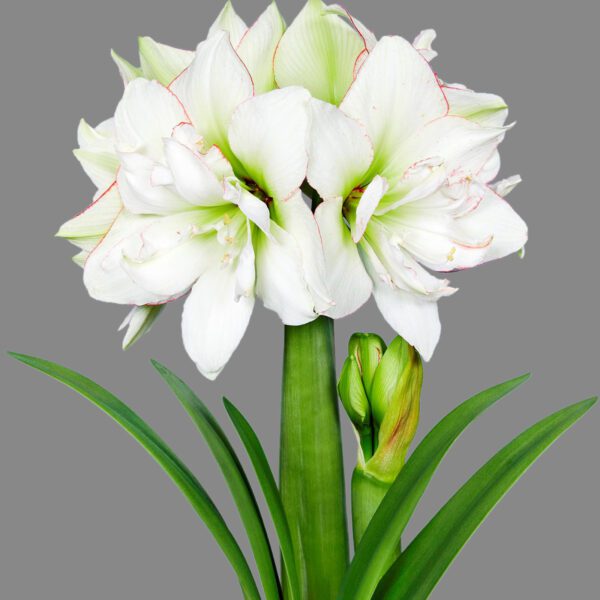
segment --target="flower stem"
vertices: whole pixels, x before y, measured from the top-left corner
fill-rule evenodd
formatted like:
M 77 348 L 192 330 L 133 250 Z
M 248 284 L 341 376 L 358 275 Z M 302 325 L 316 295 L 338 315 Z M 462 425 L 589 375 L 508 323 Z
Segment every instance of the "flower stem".
M 353 473 L 351 485 L 352 509 L 353 539 L 355 548 L 356 548 L 372 518 L 388 490 L 391 484 L 379 480 L 365 473 L 361 468 L 357 467 Z
M 343 466 L 335 374 L 333 323 L 330 318 L 320 317 L 314 321 L 298 327 L 286 326 L 283 381 L 280 465 L 281 492 L 292 535 L 298 568 L 302 581 L 302 600 L 335 600 L 348 562 L 348 539 L 345 506 Z

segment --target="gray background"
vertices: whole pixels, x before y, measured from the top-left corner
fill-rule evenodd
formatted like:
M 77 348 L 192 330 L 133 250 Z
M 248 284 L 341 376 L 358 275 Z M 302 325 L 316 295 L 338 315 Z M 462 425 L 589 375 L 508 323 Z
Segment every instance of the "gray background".
M 420 436 L 461 400 L 478 390 L 530 369 L 534 379 L 469 429 L 443 465 L 408 530 L 412 537 L 458 485 L 494 451 L 529 424 L 563 405 L 598 392 L 597 232 L 600 215 L 598 196 L 598 90 L 596 30 L 598 11 L 587 1 L 554 2 L 473 0 L 396 2 L 348 0 L 347 6 L 379 34 L 399 33 L 410 39 L 422 28 L 435 27 L 439 34 L 435 67 L 444 79 L 504 94 L 518 123 L 503 146 L 503 175 L 521 172 L 525 181 L 509 199 L 531 226 L 531 241 L 524 262 L 515 257 L 451 278 L 462 290 L 442 303 L 443 337 L 432 362 L 427 366 Z M 116 329 L 126 310 L 88 299 L 78 269 L 69 260 L 75 249 L 52 236 L 59 224 L 84 206 L 94 190 L 70 153 L 80 115 L 94 123 L 111 115 L 122 88 L 107 51 L 112 47 L 134 60 L 136 35 L 148 34 L 163 42 L 191 48 L 202 39 L 221 2 L 115 0 L 34 2 L 5 3 L 0 21 L 2 246 L 1 347 L 48 357 L 88 374 L 127 400 L 190 463 L 227 515 L 233 516 L 227 491 L 201 440 L 177 403 L 164 388 L 148 362 L 152 356 L 174 367 L 222 417 L 219 397 L 225 393 L 247 413 L 273 458 L 277 449 L 282 330 L 276 316 L 258 308 L 243 343 L 217 383 L 203 381 L 183 351 L 179 333 L 180 303 L 169 306 L 150 335 L 124 355 Z M 223 557 L 178 491 L 135 443 L 97 410 L 63 387 L 3 357 L 0 414 L 0 596 L 9 600 L 239 598 L 239 592 Z M 434 593 L 432 599 L 594 598 L 598 587 L 598 414 L 597 409 L 547 453 L 507 497 L 466 547 Z M 337 325 L 338 363 L 353 330 L 374 330 L 391 339 L 391 333 L 372 303 Z M 251 22 L 266 3 L 243 1 L 238 11 Z M 354 462 L 354 440 L 343 421 L 348 471 Z M 282 0 L 279 6 L 289 22 L 302 2 Z

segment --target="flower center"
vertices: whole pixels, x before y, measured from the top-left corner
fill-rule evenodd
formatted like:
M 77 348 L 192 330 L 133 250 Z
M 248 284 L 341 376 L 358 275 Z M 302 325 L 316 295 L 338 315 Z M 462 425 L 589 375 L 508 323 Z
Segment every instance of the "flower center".
M 261 200 L 267 204 L 269 207 L 273 201 L 273 198 L 269 196 L 266 192 L 261 189 L 257 183 L 248 179 L 242 180 L 242 185 L 251 193 L 257 198 Z

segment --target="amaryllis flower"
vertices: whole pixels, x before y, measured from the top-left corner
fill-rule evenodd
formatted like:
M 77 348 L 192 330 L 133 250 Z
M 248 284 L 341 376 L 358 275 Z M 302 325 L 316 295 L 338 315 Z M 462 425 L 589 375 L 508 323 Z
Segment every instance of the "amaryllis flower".
M 256 294 L 289 325 L 306 323 L 331 306 L 324 280 L 324 264 L 316 223 L 299 190 L 307 174 L 310 94 L 299 86 L 256 95 L 251 74 L 234 49 L 227 31 L 213 31 L 209 39 L 200 44 L 190 65 L 168 87 L 139 77 L 130 82 L 112 120 L 94 130 L 83 124 L 79 157 L 98 186 L 107 186 L 87 210 L 64 225 L 58 233 L 83 248 L 79 260 L 84 263 L 84 281 L 91 296 L 99 300 L 137 306 L 126 323 L 136 323 L 132 338 L 155 316 L 149 306 L 163 304 L 190 292 L 183 311 L 182 329 L 185 347 L 201 372 L 210 379 L 217 376 L 237 346 L 247 326 Z
M 461 86 L 443 86 L 425 60 L 434 56 L 430 46 L 433 36 L 431 31 L 423 33 L 412 45 L 400 37 L 384 37 L 369 51 L 339 107 L 313 99 L 313 123 L 308 180 L 324 200 L 316 212 L 326 256 L 328 281 L 335 305 L 328 314 L 337 318 L 353 312 L 373 294 L 381 312 L 391 326 L 429 360 L 440 336 L 437 300 L 455 292 L 447 280 L 434 277 L 429 271 L 446 272 L 469 268 L 520 250 L 527 240 L 527 226 L 499 194 L 506 193 L 519 181 L 515 177 L 494 187 L 490 183 L 500 169 L 497 148 L 505 133 L 506 104 L 496 95 L 477 94 Z

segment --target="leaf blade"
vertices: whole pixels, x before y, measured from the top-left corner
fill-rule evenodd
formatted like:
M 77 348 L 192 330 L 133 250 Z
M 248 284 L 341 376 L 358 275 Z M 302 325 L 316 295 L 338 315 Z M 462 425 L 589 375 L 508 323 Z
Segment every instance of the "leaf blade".
M 281 589 L 273 556 L 264 524 L 253 492 L 235 452 L 222 429 L 210 411 L 187 384 L 165 366 L 152 359 L 152 364 L 181 403 L 204 438 L 220 468 L 232 495 L 247 533 L 257 565 L 267 600 L 279 600 Z
M 487 389 L 468 399 L 445 416 L 425 437 L 411 455 L 383 500 L 365 532 L 342 584 L 339 596 L 339 600 L 370 600 L 381 578 L 394 556 L 402 534 L 410 518 L 442 459 L 461 433 L 482 413 L 529 378 L 529 373 Z
M 415 538 L 398 560 L 391 573 L 382 582 L 382 588 L 387 588 L 384 594 L 375 596 L 384 600 L 425 600 L 460 550 L 502 498 L 538 458 L 564 433 L 580 419 L 596 402 L 597 398 L 590 398 L 557 411 L 524 431 L 497 453 L 466 482 Z
M 110 392 L 86 377 L 70 369 L 46 360 L 27 355 L 9 352 L 9 356 L 57 380 L 80 394 L 108 415 L 137 441 L 164 470 L 188 500 L 196 512 L 204 522 L 223 551 L 238 576 L 245 597 L 260 600 L 260 596 L 250 569 L 240 548 L 215 505 L 196 478 L 160 437 L 131 409 Z
M 269 509 L 280 545 L 284 568 L 288 577 L 290 596 L 293 600 L 301 600 L 300 586 L 296 565 L 292 540 L 288 522 L 276 481 L 258 437 L 249 423 L 238 409 L 228 400 L 224 398 L 225 407 L 246 449 L 254 468 L 255 472 Z

